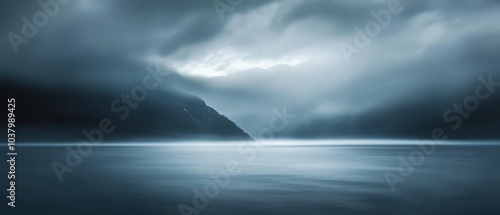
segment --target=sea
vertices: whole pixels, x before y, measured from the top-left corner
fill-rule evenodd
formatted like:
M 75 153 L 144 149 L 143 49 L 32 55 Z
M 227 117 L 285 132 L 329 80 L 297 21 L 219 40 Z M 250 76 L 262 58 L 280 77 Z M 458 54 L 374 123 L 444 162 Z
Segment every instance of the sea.
M 18 144 L 15 169 L 15 208 L 8 207 L 9 198 L 4 197 L 0 207 L 1 214 L 84 215 L 128 215 L 182 215 L 186 214 L 229 215 L 333 215 L 337 214 L 438 215 L 500 214 L 500 143 L 493 141 L 450 141 L 445 143 L 421 142 L 406 140 L 278 140 L 272 141 L 224 142 L 108 143 L 90 145 L 74 144 Z M 7 177 L 8 168 L 5 162 L 1 166 L 3 176 L 0 185 L 3 196 L 9 196 Z

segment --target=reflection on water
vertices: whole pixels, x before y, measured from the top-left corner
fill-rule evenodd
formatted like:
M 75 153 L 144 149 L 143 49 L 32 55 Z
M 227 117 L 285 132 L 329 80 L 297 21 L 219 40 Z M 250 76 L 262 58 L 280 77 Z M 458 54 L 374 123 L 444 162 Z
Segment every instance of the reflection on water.
M 177 144 L 167 145 L 95 147 L 92 154 L 84 159 L 82 164 L 74 169 L 72 173 L 64 175 L 64 182 L 59 183 L 50 165 L 54 161 L 64 162 L 67 151 L 62 147 L 22 147 L 19 151 L 17 170 L 18 186 L 16 214 L 181 214 L 177 206 L 182 203 L 202 214 L 375 214 L 496 214 L 500 208 L 500 188 L 497 184 L 500 179 L 500 146 L 447 145 L 437 147 L 434 154 L 426 158 L 404 182 L 396 184 L 394 193 L 390 190 L 383 173 L 390 171 L 396 172 L 399 164 L 398 156 L 407 156 L 418 147 L 410 145 L 321 145 L 304 142 L 300 144 L 264 146 L 262 151 L 249 147 L 241 149 L 239 144 Z M 198 204 L 205 207 L 199 211 L 193 203 L 197 190 L 202 192 L 207 184 L 213 185 L 228 183 L 224 188 L 220 188 L 214 197 L 204 196 L 208 202 L 198 199 Z M 228 163 L 235 171 L 233 175 L 228 173 Z M 222 177 L 221 174 L 227 174 L 229 179 Z

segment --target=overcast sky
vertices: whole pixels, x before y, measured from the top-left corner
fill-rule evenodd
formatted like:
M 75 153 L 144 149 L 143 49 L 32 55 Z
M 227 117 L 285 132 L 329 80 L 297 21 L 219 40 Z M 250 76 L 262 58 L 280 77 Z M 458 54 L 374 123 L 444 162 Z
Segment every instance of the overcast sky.
M 475 87 L 479 84 L 478 77 L 493 74 L 493 79 L 500 80 L 500 2 L 493 0 L 413 0 L 389 1 L 383 0 L 343 1 L 329 0 L 243 0 L 236 6 L 225 0 L 216 1 L 196 0 L 72 0 L 66 4 L 58 4 L 59 9 L 28 43 L 15 45 L 20 50 L 17 54 L 7 35 L 11 32 L 22 37 L 23 17 L 33 20 L 34 13 L 43 9 L 34 1 L 14 1 L 4 2 L 0 13 L 1 33 L 4 37 L 0 42 L 2 62 L 0 66 L 4 77 L 17 78 L 23 81 L 49 81 L 60 84 L 79 82 L 101 82 L 118 85 L 136 77 L 146 65 L 161 64 L 165 71 L 181 74 L 168 83 L 199 96 L 221 113 L 227 115 L 250 134 L 255 135 L 262 128 L 267 126 L 274 108 L 282 109 L 286 106 L 297 117 L 282 135 L 302 137 L 346 134 L 353 135 L 370 134 L 393 135 L 401 132 L 406 134 L 431 132 L 435 122 L 441 122 L 445 110 L 474 92 Z M 376 31 L 362 47 L 356 45 L 360 29 L 366 36 L 366 25 L 373 25 L 367 30 Z M 485 110 L 498 108 L 498 97 L 482 104 L 490 104 Z M 489 121 L 486 129 L 496 129 L 500 127 Z M 382 24 L 372 13 L 382 16 Z

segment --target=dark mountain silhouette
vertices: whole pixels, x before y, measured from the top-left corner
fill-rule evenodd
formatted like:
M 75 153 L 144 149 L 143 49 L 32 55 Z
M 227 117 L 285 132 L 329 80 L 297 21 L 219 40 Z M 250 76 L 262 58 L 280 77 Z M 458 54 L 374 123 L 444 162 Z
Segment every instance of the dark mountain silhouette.
M 87 139 L 84 130 L 90 133 L 100 129 L 100 123 L 113 123 L 103 127 L 110 127 L 115 126 L 113 131 L 102 135 L 102 142 L 125 141 L 149 141 L 189 139 L 197 139 L 232 140 L 239 139 L 248 140 L 252 138 L 242 130 L 233 122 L 210 107 L 200 98 L 171 89 L 163 87 L 148 92 L 145 100 L 138 102 L 132 107 L 122 101 L 122 94 L 129 94 L 131 89 L 123 88 L 96 86 L 73 87 L 38 86 L 26 83 L 21 84 L 3 79 L 0 83 L 0 91 L 3 98 L 16 98 L 16 120 L 17 138 L 19 142 L 78 142 Z M 99 135 L 93 137 L 98 139 Z

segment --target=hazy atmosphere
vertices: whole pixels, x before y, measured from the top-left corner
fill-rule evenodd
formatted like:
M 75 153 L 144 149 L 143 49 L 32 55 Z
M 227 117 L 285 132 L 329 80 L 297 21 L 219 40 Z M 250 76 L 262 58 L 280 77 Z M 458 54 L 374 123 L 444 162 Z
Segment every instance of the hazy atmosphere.
M 499 209 L 498 170 L 500 130 L 500 0 L 148 0 L 16 0 L 3 2 L 0 14 L 0 95 L 8 103 L 1 127 L 7 130 L 5 150 L 9 166 L 1 166 L 1 171 L 10 172 L 18 164 L 18 179 L 9 172 L 9 180 L 18 181 L 17 214 L 215 214 L 492 214 Z M 1 183 L 1 188 L 7 187 L 8 201 L 14 185 Z M 15 150 L 16 141 L 21 149 Z
M 112 1 L 80 0 L 61 5 L 56 12 L 28 43 L 12 43 L 7 39 L 2 41 L 2 77 L 29 84 L 70 85 L 92 86 L 96 84 L 110 87 L 114 85 L 133 86 L 135 80 L 145 72 L 144 67 L 162 65 L 162 75 L 176 74 L 165 78 L 165 84 L 201 97 L 211 106 L 231 119 L 252 136 L 257 136 L 260 129 L 267 127 L 274 108 L 286 110 L 297 117 L 277 136 L 307 138 L 334 137 L 376 137 L 427 138 L 434 127 L 455 125 L 456 121 L 444 122 L 443 117 L 446 110 L 455 104 L 462 104 L 467 96 L 473 95 L 477 85 L 482 83 L 477 78 L 500 80 L 498 59 L 500 47 L 498 18 L 500 6 L 497 1 L 401 1 L 397 6 L 381 0 L 363 1 L 235 1 L 237 5 L 204 1 Z M 499 118 L 492 112 L 500 107 L 496 93 L 492 98 L 480 102 L 478 110 L 453 137 L 460 138 L 498 138 Z M 2 16 L 2 34 L 7 35 L 10 31 L 22 37 L 23 17 L 35 13 L 41 6 L 20 1 L 6 2 Z M 393 6 L 395 13 L 385 13 Z M 447 117 L 459 116 L 455 111 Z M 380 23 L 370 27 L 373 21 Z

